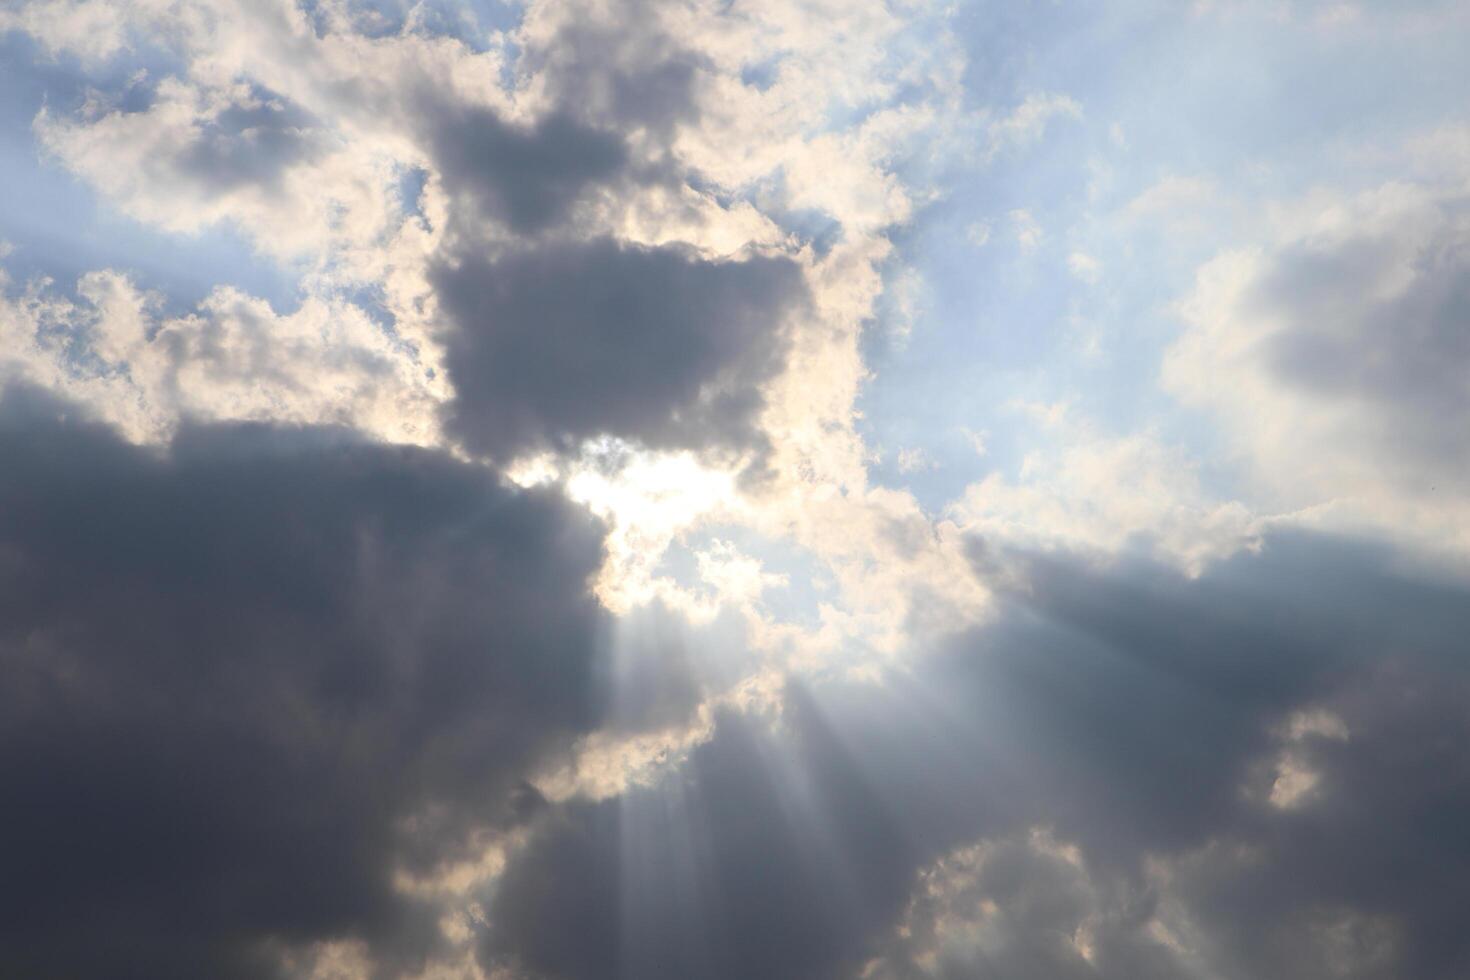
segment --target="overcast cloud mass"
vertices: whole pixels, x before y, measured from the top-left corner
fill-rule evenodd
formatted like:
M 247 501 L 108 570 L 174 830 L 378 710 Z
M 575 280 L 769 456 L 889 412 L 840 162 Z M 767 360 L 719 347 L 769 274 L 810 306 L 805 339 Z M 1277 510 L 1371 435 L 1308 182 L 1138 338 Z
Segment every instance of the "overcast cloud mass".
M 1470 7 L 1460 1 L 1058 0 L 0 0 L 0 966 L 3 977 L 72 980 L 1453 980 L 1470 976 L 1470 65 Z

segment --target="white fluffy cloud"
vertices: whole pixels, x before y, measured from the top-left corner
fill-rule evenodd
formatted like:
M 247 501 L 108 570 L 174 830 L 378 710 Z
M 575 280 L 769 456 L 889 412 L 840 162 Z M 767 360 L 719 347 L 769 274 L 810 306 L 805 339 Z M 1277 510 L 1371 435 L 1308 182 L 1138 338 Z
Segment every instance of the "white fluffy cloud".
M 1464 531 L 1470 500 L 1470 433 L 1457 420 L 1470 416 L 1469 351 L 1465 329 L 1470 303 L 1465 284 L 1470 268 L 1470 223 L 1464 214 L 1465 186 L 1457 183 L 1394 182 L 1349 197 L 1315 195 L 1282 211 L 1280 234 L 1266 246 L 1223 253 L 1201 268 L 1194 290 L 1177 308 L 1188 328 L 1164 356 L 1162 381 L 1177 398 L 1212 412 L 1253 476 L 1264 506 L 1278 512 L 1301 511 L 1301 520 L 1418 535 L 1458 549 L 1470 545 Z
M 1241 502 L 1216 499 L 1201 486 L 1197 463 L 1150 431 L 1110 436 L 1085 420 L 1075 419 L 1065 404 L 1046 406 L 1024 405 L 1018 409 L 1041 420 L 1040 447 L 1026 455 L 1014 480 L 996 472 L 969 486 L 950 511 L 957 524 L 995 546 L 1069 550 L 1107 559 L 1126 552 L 1151 553 L 1196 574 L 1210 562 L 1252 546 L 1259 532 L 1254 516 Z
M 426 270 L 454 236 L 476 236 L 490 252 L 514 245 L 504 228 L 475 218 L 445 171 L 434 114 L 488 112 L 524 133 L 570 106 L 588 126 L 620 134 L 631 179 L 575 197 L 570 234 L 660 245 L 682 243 L 711 258 L 753 249 L 783 252 L 801 264 L 812 306 L 793 334 L 791 355 L 766 387 L 760 425 L 772 447 L 753 522 L 763 534 L 790 536 L 844 570 L 843 623 L 897 640 L 909 601 L 878 588 L 875 569 L 892 561 L 947 564 L 924 543 L 895 555 L 887 537 L 894 507 L 924 523 L 911 499 L 866 489 L 867 450 L 855 431 L 855 399 L 866 376 L 858 341 L 884 283 L 879 269 L 892 253 L 886 230 L 912 217 L 917 193 L 895 175 L 896 162 L 943 132 L 956 109 L 961 59 L 948 43 L 941 6 L 779 1 L 735 8 L 706 1 L 638 6 L 635 29 L 624 5 L 595 2 L 531 4 L 509 32 L 488 31 L 474 46 L 432 28 L 431 17 L 367 27 L 366 12 L 342 2 L 306 10 L 283 0 L 243 8 L 227 4 L 97 4 L 86 23 L 62 0 L 35 0 L 15 22 L 43 26 L 49 49 L 115 58 L 145 37 L 169 50 L 177 67 L 136 79 L 131 107 L 119 92 L 95 94 L 84 107 L 51 106 L 36 119 L 35 132 L 52 156 L 129 215 L 181 235 L 224 224 L 242 229 L 259 250 L 307 271 L 302 310 L 282 317 L 224 285 L 192 316 L 162 323 L 134 299 L 141 336 L 95 377 L 61 357 L 52 373 L 126 424 L 135 436 L 161 432 L 179 415 L 345 421 L 389 438 L 438 439 L 437 404 L 449 395 L 439 343 L 444 320 Z M 973 138 L 1019 146 L 1034 140 L 1050 119 L 1080 111 L 1070 98 L 1038 94 Z M 818 255 L 781 224 L 797 212 L 819 212 L 842 229 L 831 249 Z M 373 286 L 395 327 L 390 338 L 340 295 L 357 286 Z M 633 529 L 643 518 L 633 510 L 613 517 L 624 534 L 650 548 L 634 564 L 652 568 L 671 535 Z M 111 323 L 84 294 L 65 313 Z M 13 331 L 34 336 L 39 329 L 17 310 Z M 945 571 L 938 591 L 955 592 L 956 576 Z M 246 374 L 250 356 L 269 370 Z M 104 18 L 106 38 L 86 25 Z M 850 514 L 836 521 L 832 501 Z
M 444 394 L 409 350 L 393 342 L 363 310 L 348 303 L 309 298 L 294 312 L 278 315 L 268 303 L 229 287 L 218 287 L 191 314 L 171 317 L 160 314 L 160 297 L 140 290 L 127 276 L 111 271 L 87 273 L 76 286 L 76 300 L 41 281 L 0 296 L 0 367 L 6 377 L 23 379 L 65 393 L 140 442 L 165 441 L 182 420 L 240 420 L 349 425 L 391 441 L 430 445 L 438 441 L 435 407 Z

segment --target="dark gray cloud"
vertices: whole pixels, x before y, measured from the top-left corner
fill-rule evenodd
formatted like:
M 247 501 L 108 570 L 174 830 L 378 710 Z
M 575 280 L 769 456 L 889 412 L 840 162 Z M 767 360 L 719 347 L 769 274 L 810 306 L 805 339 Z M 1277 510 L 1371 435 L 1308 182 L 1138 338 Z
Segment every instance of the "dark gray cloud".
M 699 705 L 713 692 L 727 688 L 752 668 L 745 655 L 743 631 L 736 616 L 726 613 L 705 626 L 692 627 L 683 614 L 657 600 L 620 614 L 606 652 L 597 660 L 597 681 L 605 701 L 604 728 L 625 732 L 664 728 L 688 723 Z
M 618 209 L 633 189 L 655 184 L 675 189 L 698 179 L 672 153 L 676 127 L 693 119 L 699 60 L 670 41 L 649 4 L 630 0 L 557 27 L 551 40 L 519 52 L 516 72 L 535 79 L 552 109 L 532 124 L 508 123 L 492 110 L 448 104 L 436 95 L 424 96 L 417 112 L 430 156 L 452 200 L 449 234 L 430 276 L 446 326 L 442 336 L 455 397 L 446 412 L 447 428 L 468 450 L 501 460 L 530 449 L 568 450 L 590 437 L 608 434 L 654 446 L 721 451 L 761 448 L 753 422 L 762 401 L 758 389 L 782 364 L 785 318 L 806 294 L 799 267 L 786 258 L 706 259 L 683 243 L 649 247 L 600 236 L 599 209 Z M 516 233 L 508 243 L 495 232 L 500 228 Z
M 1101 575 L 1053 558 L 1025 561 L 1019 609 L 998 626 L 976 634 L 920 672 L 918 703 L 957 723 L 979 760 L 939 778 L 907 777 L 899 793 L 943 817 L 936 840 L 959 836 L 947 818 L 955 784 L 976 786 L 975 812 L 993 814 L 977 837 L 1006 842 L 1039 825 L 1080 848 L 1081 870 L 1030 852 L 1041 868 L 1018 884 L 983 874 L 970 895 L 997 902 L 1002 913 L 984 939 L 952 942 L 944 970 L 919 971 L 898 937 L 886 977 L 1366 977 L 1445 978 L 1462 975 L 1470 949 L 1443 911 L 1459 905 L 1470 840 L 1455 827 L 1470 817 L 1470 782 L 1458 756 L 1470 701 L 1461 638 L 1470 622 L 1470 589 L 1402 576 L 1386 553 L 1329 539 L 1276 535 L 1261 556 L 1240 556 L 1193 583 L 1142 565 Z M 1271 791 L 1286 754 L 1318 781 L 1293 807 L 1272 804 Z M 1330 714 L 1334 726 L 1284 734 L 1300 711 Z M 1173 926 L 1187 953 L 1177 952 L 1150 930 L 1156 915 Z M 1070 940 L 1085 925 L 1094 958 L 1083 961 Z M 1164 862 L 1170 882 L 1145 872 L 1150 861 Z M 1057 920 L 1027 910 L 1040 902 Z
M 673 44 L 657 24 L 656 11 L 641 0 L 621 0 L 611 6 L 607 23 L 590 16 L 562 26 L 548 42 L 519 51 L 516 73 L 536 78 L 554 108 L 531 124 L 509 124 L 490 109 L 449 104 L 433 97 L 421 100 L 418 112 L 434 163 L 451 195 L 518 233 L 530 235 L 568 222 L 578 203 L 631 186 L 653 183 L 681 186 L 689 177 L 673 158 L 671 146 L 676 127 L 697 117 L 693 87 L 701 59 Z M 469 227 L 461 215 L 454 222 L 463 231 Z
M 0 974 L 33 977 L 260 977 L 270 975 L 274 950 L 314 939 L 359 937 L 405 964 L 433 942 L 433 914 L 393 890 L 394 871 L 425 872 L 462 853 L 470 830 L 509 825 L 523 816 L 521 779 L 550 750 L 596 725 L 601 711 L 593 661 L 606 625 L 585 584 L 601 559 L 601 530 L 585 513 L 553 495 L 506 490 L 491 472 L 425 451 L 370 445 L 337 431 L 215 427 L 186 430 L 165 453 L 131 446 L 46 396 L 11 388 L 0 401 L 0 755 L 6 805 L 0 819 Z
M 448 190 L 519 233 L 533 232 L 565 219 L 575 203 L 600 184 L 621 176 L 629 162 L 626 148 L 618 134 L 583 124 L 566 113 L 554 113 L 525 128 L 506 123 L 488 109 L 454 107 L 429 114 L 436 117 L 430 139 L 434 162 Z
M 773 980 L 836 977 L 855 964 L 865 938 L 895 915 L 915 859 L 899 825 L 820 725 L 804 725 L 789 741 L 777 740 L 757 721 L 727 713 L 719 723 L 719 736 L 696 750 L 688 764 L 658 787 L 635 789 L 622 798 L 547 816 L 533 845 L 506 873 L 490 906 L 486 959 L 528 971 L 534 976 L 647 978 L 764 977 Z
M 645 247 L 602 240 L 574 244 L 556 243 L 491 260 L 466 252 L 436 268 L 432 279 L 450 327 L 442 337 L 455 396 L 447 409 L 447 429 L 469 449 L 501 459 L 529 449 L 572 447 L 582 439 L 607 433 L 659 447 L 744 447 L 757 442 L 753 416 L 762 403 L 758 386 L 779 368 L 785 349 L 784 322 L 805 296 L 799 267 L 789 259 L 764 257 L 713 262 L 682 246 Z
M 1470 878 L 1470 772 L 1461 758 L 1470 711 L 1470 674 L 1460 656 L 1470 619 L 1470 588 L 1402 576 L 1385 553 L 1332 539 L 1276 534 L 1259 555 L 1242 555 L 1191 581 L 1169 569 L 1135 562 L 1105 572 L 1059 557 L 987 557 L 1005 565 L 1006 611 L 996 623 L 958 638 L 880 685 L 826 682 L 792 690 L 776 731 L 756 719 L 728 717 L 682 773 L 619 801 L 549 812 L 495 895 L 485 955 L 544 977 L 852 977 L 870 963 L 875 977 L 992 978 L 1258 976 L 1447 978 L 1464 975 L 1470 947 L 1454 920 Z M 915 887 L 946 870 L 938 861 L 978 842 L 987 856 L 935 897 Z M 1270 796 L 1286 755 L 1317 782 L 1288 807 Z M 1303 711 L 1336 720 L 1291 733 Z M 957 918 L 983 922 L 983 929 L 957 928 Z M 1037 828 L 1059 846 L 1037 845 Z
M 582 118 L 616 126 L 620 132 L 652 136 L 656 146 L 667 147 L 676 126 L 697 120 L 699 112 L 695 90 L 698 72 L 706 65 L 701 55 L 679 47 L 660 26 L 660 6 L 648 0 L 614 0 L 600 16 L 596 14 L 563 24 L 549 43 L 524 51 L 518 69 L 539 78 L 558 103 Z
M 598 528 L 555 496 L 506 491 L 489 472 L 428 452 L 362 444 L 339 432 L 241 427 L 192 428 L 163 453 L 129 446 L 45 396 L 11 389 L 0 409 L 0 776 L 12 805 L 0 822 L 0 854 L 11 886 L 0 903 L 0 972 L 29 976 L 270 976 L 279 950 L 320 938 L 366 937 L 389 976 L 436 949 L 435 909 L 394 891 L 391 875 L 462 856 L 470 831 L 530 821 L 531 840 L 487 894 L 481 958 L 542 978 L 987 978 L 1343 977 L 1436 980 L 1464 975 L 1470 954 L 1455 912 L 1470 900 L 1469 672 L 1461 657 L 1470 617 L 1470 589 L 1403 574 L 1385 552 L 1328 538 L 1282 534 L 1193 580 L 1141 561 L 1103 570 L 1064 557 L 976 552 L 977 569 L 1004 593 L 999 621 L 948 641 L 879 685 L 825 679 L 791 687 L 779 719 L 728 713 L 683 766 L 614 800 L 549 806 L 521 783 L 530 765 L 600 724 L 628 731 L 683 722 L 701 697 L 703 642 L 653 608 L 623 626 L 618 655 L 584 586 L 600 555 Z M 1315 780 L 1289 807 L 1270 799 L 1285 760 Z
M 1470 899 L 1470 834 L 1470 771 L 1463 748 L 1470 743 L 1470 681 L 1462 662 L 1429 663 L 1411 658 L 1392 657 L 1356 674 L 1324 699 L 1344 724 L 1349 736 L 1306 738 L 1296 751 L 1320 780 L 1311 803 L 1281 818 L 1230 829 L 1231 835 L 1256 850 L 1249 859 L 1233 861 L 1215 855 L 1186 865 L 1178 889 L 1211 929 L 1214 955 L 1232 973 L 1243 976 L 1286 975 L 1306 977 L 1443 978 L 1465 976 L 1470 969 L 1470 951 L 1459 912 Z M 1456 660 L 1463 654 L 1463 641 L 1448 641 L 1441 653 Z

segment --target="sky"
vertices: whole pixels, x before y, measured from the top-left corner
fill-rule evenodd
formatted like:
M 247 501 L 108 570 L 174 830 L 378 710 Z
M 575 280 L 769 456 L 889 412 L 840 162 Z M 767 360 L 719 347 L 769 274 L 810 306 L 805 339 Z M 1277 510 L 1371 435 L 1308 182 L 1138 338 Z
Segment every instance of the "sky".
M 1470 6 L 1453 0 L 7 0 L 0 2 L 0 891 L 0 975 L 51 980 L 1451 980 L 1470 969 L 1470 108 Z

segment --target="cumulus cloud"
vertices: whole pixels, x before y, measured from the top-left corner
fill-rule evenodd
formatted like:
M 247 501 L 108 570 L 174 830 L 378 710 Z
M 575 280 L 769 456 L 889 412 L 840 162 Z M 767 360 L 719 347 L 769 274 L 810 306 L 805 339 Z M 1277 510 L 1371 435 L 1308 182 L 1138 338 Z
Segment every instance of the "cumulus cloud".
M 761 725 L 728 713 L 715 738 L 696 749 L 685 768 L 657 787 L 632 791 L 621 800 L 573 807 L 545 817 L 528 849 L 508 868 L 492 905 L 483 950 L 488 962 L 523 969 L 538 977 L 835 977 L 856 966 L 869 931 L 894 914 L 911 859 L 900 828 L 829 740 L 812 731 L 798 744 L 774 741 Z
M 5 293 L 9 526 L 2 567 L 19 582 L 6 598 L 8 778 L 33 805 L 4 846 L 49 880 L 16 911 L 6 967 L 41 975 L 409 975 L 451 966 L 480 945 L 486 965 L 536 956 L 477 936 L 488 915 L 516 926 L 495 879 L 558 805 L 598 813 L 711 743 L 716 708 L 738 724 L 744 706 L 772 703 L 791 650 L 837 652 L 846 636 L 878 631 L 896 648 L 912 588 L 886 589 L 916 564 L 954 565 L 960 552 L 930 541 L 911 497 L 855 492 L 839 513 L 823 499 L 864 464 L 852 404 L 863 375 L 858 338 L 880 290 L 887 229 L 913 212 L 893 155 L 937 122 L 924 102 L 944 80 L 934 57 L 912 57 L 912 25 L 879 4 L 757 12 L 629 3 L 532 4 L 514 29 L 469 43 L 431 20 L 334 5 L 97 4 L 86 24 L 68 4 L 39 0 L 25 14 L 51 51 L 83 55 L 96 87 L 83 103 L 37 107 L 29 130 L 49 155 L 130 218 L 178 236 L 235 232 L 299 280 L 300 306 L 287 312 L 226 283 L 182 313 L 134 270 L 99 270 L 61 287 L 36 278 Z M 762 618 L 761 594 L 789 581 L 721 538 L 695 548 L 698 593 L 635 589 L 615 630 L 588 589 L 628 566 L 643 572 L 712 508 L 699 493 L 680 518 L 656 482 L 586 499 L 638 553 L 605 563 L 599 530 L 565 497 L 589 489 L 588 441 L 656 472 L 692 472 L 726 491 L 719 510 L 771 531 L 825 510 L 808 541 L 831 543 L 862 612 L 828 609 L 816 633 Z M 495 470 L 452 457 L 444 445 L 500 463 L 532 455 L 550 476 L 539 490 L 510 490 Z M 754 454 L 769 466 L 752 491 L 784 504 L 753 517 L 733 468 Z M 818 211 L 841 232 L 815 249 L 797 217 Z M 848 941 L 836 935 L 795 940 L 798 965 Z M 678 627 L 635 629 L 641 617 L 702 620 L 697 640 Z M 620 488 L 645 470 L 613 461 L 599 477 Z M 780 62 L 769 85 L 745 82 L 754 58 Z M 120 86 L 107 59 L 147 63 Z M 96 820 L 95 848 L 61 853 Z M 639 526 L 627 499 L 658 513 Z M 73 400 L 25 394 L 31 381 Z M 364 437 L 440 448 L 396 449 Z
M 550 115 L 527 127 L 515 127 L 504 122 L 488 109 L 453 108 L 436 121 L 431 141 L 436 168 L 447 187 L 519 232 L 534 231 L 563 218 L 575 202 L 590 187 L 621 172 L 627 161 L 624 143 L 615 133 L 581 125 L 567 115 Z
M 980 549 L 979 572 L 1014 600 L 992 624 L 963 633 L 882 683 L 824 681 L 788 690 L 780 723 L 727 715 L 679 773 L 619 800 L 546 811 L 501 881 L 482 940 L 489 964 L 514 965 L 538 976 L 1201 977 L 1248 975 L 1451 977 L 1470 951 L 1437 897 L 1460 891 L 1464 859 L 1452 825 L 1470 806 L 1455 755 L 1470 687 L 1454 654 L 1467 609 L 1463 586 L 1401 578 L 1380 550 L 1330 538 L 1278 534 L 1257 554 L 1240 555 L 1191 580 L 1165 565 L 1137 562 L 1104 570 L 1066 556 L 1014 555 L 1002 569 Z M 1319 790 L 1290 808 L 1269 799 L 1283 750 L 1316 772 Z
M 757 438 L 755 414 L 761 406 L 760 386 L 781 366 L 785 343 L 783 328 L 804 294 L 799 268 L 788 259 L 754 256 L 739 260 L 710 260 L 681 247 L 644 248 L 600 239 L 586 244 L 517 252 L 492 262 L 467 254 L 437 269 L 432 279 L 455 328 L 445 335 L 446 365 L 456 394 L 448 408 L 447 427 L 474 450 L 504 459 L 518 451 L 575 448 L 578 441 L 606 433 L 656 447 L 746 446 Z
M 1019 412 L 1039 418 L 1042 430 L 1013 478 L 995 471 L 965 488 L 964 494 L 950 505 L 949 516 L 961 527 L 999 548 L 1055 549 L 1110 558 L 1129 552 L 1149 552 L 1196 574 L 1211 562 L 1255 545 L 1261 522 L 1239 501 L 1216 499 L 1202 487 L 1197 463 L 1150 431 L 1112 436 L 1073 414 L 1065 403 L 1050 405 L 1019 405 Z
M 266 250 L 290 257 L 300 256 L 328 239 L 381 234 L 391 217 L 373 191 L 388 175 L 368 160 L 342 149 L 308 112 L 279 94 L 245 82 L 219 86 L 166 77 L 147 93 L 147 107 L 134 110 L 99 97 L 71 116 L 43 109 L 33 124 L 42 145 L 70 169 L 89 181 L 130 215 L 173 231 L 192 232 L 226 221 L 243 226 Z M 343 210 L 374 219 L 375 228 L 365 229 L 340 221 Z
M 1455 912 L 1466 903 L 1464 742 L 1470 683 L 1456 657 L 1470 607 L 1463 579 L 1432 579 L 1410 555 L 1341 536 L 1334 506 L 1390 537 L 1464 534 L 1464 134 L 1449 126 L 1422 144 L 1411 180 L 1357 196 L 1324 190 L 1233 225 L 1261 247 L 1224 253 L 1202 271 L 1163 369 L 1169 393 L 1219 420 L 1235 455 L 1216 460 L 1188 416 L 1119 365 L 1156 365 L 1158 338 L 1147 319 L 1086 365 L 1042 362 L 1049 318 L 1102 323 L 1137 311 L 1136 283 L 1216 250 L 1241 179 L 1200 152 L 1169 158 L 1156 90 L 1142 119 L 1109 87 L 1048 95 L 1035 80 L 1086 81 L 1085 58 L 1058 74 L 1040 56 L 1037 10 L 992 25 L 1025 72 L 992 85 L 964 14 L 916 2 L 538 0 L 494 13 L 430 4 L 29 0 L 0 14 L 73 95 L 18 104 L 15 134 L 100 215 L 84 235 L 238 236 L 295 287 L 269 301 L 225 280 L 181 302 L 121 258 L 59 285 L 25 267 L 0 295 L 0 778 L 17 805 L 0 822 L 0 863 L 19 885 L 0 899 L 0 972 L 31 976 L 375 978 L 868 978 L 1452 978 L 1470 964 Z M 1028 363 L 998 366 L 1036 425 L 968 415 L 907 428 L 889 462 L 926 494 L 875 485 L 866 393 L 888 372 L 1017 353 Z M 993 269 L 993 233 L 1063 261 L 1011 263 L 1016 283 L 990 282 L 1016 335 L 928 347 L 937 319 L 987 323 L 956 305 L 935 243 L 967 241 L 964 276 Z M 1109 240 L 1161 221 L 1174 255 L 1158 258 Z M 1309 4 L 1305 25 L 1353 36 L 1344 4 Z M 890 308 L 907 340 L 884 362 L 869 341 Z M 978 407 L 911 375 L 906 399 Z M 1067 159 L 1033 159 L 1066 119 Z M 1072 198 L 1099 209 L 1117 192 L 1109 222 L 1077 220 Z M 1052 182 L 1077 156 L 1087 189 Z M 1120 155 L 1160 155 L 1130 177 Z M 1011 303 L 1025 285 L 1063 297 Z M 1118 415 L 1078 420 L 1077 403 Z
M 868 980 L 927 977 L 960 980 L 964 978 L 1177 978 L 1191 975 L 1168 936 L 1149 915 L 1152 898 L 1144 888 L 1110 887 L 1094 879 L 1078 847 L 1059 841 L 1043 827 L 957 848 L 921 870 L 890 948 L 867 964 L 861 975 Z
M 1446 747 L 1459 737 L 1467 679 L 1451 653 L 1463 616 L 1463 585 L 1400 578 L 1381 551 L 1332 539 L 1280 535 L 1191 582 L 1156 567 L 1136 566 L 1099 573 L 1054 557 L 985 573 L 1025 599 L 1026 612 L 977 632 L 935 663 L 920 706 L 966 728 L 984 761 L 930 764 L 935 773 L 907 778 L 903 799 L 919 799 L 907 783 L 950 778 L 975 780 L 973 812 L 996 815 L 990 827 L 930 868 L 930 881 L 970 869 L 975 881 L 939 887 L 939 902 L 926 899 L 921 875 L 912 907 L 941 940 L 934 961 L 896 934 L 900 958 L 919 976 L 975 975 L 986 976 L 1452 976 L 1468 952 L 1423 896 L 1454 885 L 1460 845 L 1437 822 L 1466 806 L 1463 781 L 1417 748 L 1433 729 Z M 1295 753 L 1320 781 L 1317 794 L 1288 809 L 1269 799 L 1282 751 Z M 956 886 L 980 901 L 950 908 L 958 922 L 947 927 L 944 913 Z M 1383 885 L 1387 865 L 1402 867 L 1413 884 Z
M 710 43 L 695 23 L 678 23 L 696 10 L 641 0 L 623 0 L 615 3 L 576 7 L 545 5 L 535 8 L 521 26 L 522 36 L 531 44 L 522 68 L 535 80 L 535 97 L 561 107 L 585 120 L 599 120 L 636 140 L 650 140 L 649 149 L 664 149 L 677 124 L 695 122 L 702 111 L 696 92 L 703 73 L 715 67 L 710 55 L 697 49 Z
M 1470 389 L 1465 384 L 1467 295 L 1464 283 L 1470 239 L 1459 190 L 1431 185 L 1391 184 L 1323 209 L 1303 205 L 1277 245 L 1223 254 L 1201 268 L 1195 291 L 1178 306 L 1189 328 L 1165 356 L 1163 381 L 1181 400 L 1217 411 L 1236 446 L 1281 508 L 1339 508 L 1342 520 L 1370 526 L 1385 521 L 1464 547 L 1457 529 L 1465 509 L 1470 445 L 1460 420 L 1470 411 Z
M 434 913 L 395 887 L 395 875 L 433 870 L 474 850 L 479 835 L 522 818 L 525 779 L 548 751 L 596 725 L 599 708 L 592 670 L 603 615 L 586 588 L 600 558 L 601 529 L 584 513 L 550 494 L 506 490 L 487 472 L 432 452 L 381 447 L 332 430 L 231 427 L 189 427 L 161 455 L 130 446 L 65 403 L 13 385 L 0 404 L 0 442 L 7 462 L 0 480 L 1 653 L 4 673 L 0 775 L 15 806 L 0 837 L 5 863 L 26 887 L 6 891 L 1 961 L 7 974 L 183 977 L 270 975 L 274 952 L 315 940 L 358 938 L 397 955 L 422 957 L 435 940 Z
M 230 287 L 217 287 L 194 311 L 178 317 L 161 314 L 162 296 L 143 290 L 125 274 L 107 270 L 88 273 L 76 284 L 75 299 L 43 280 L 0 296 L 0 377 L 17 378 L 65 393 L 139 442 L 166 441 L 182 421 L 227 420 L 349 425 L 394 441 L 433 445 L 438 439 L 436 412 L 444 395 L 431 370 L 411 347 L 390 337 L 363 309 L 344 300 L 309 298 L 294 312 L 279 315 L 267 302 Z

